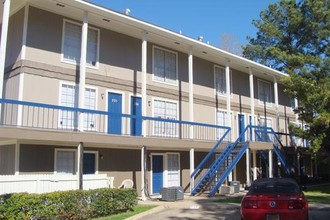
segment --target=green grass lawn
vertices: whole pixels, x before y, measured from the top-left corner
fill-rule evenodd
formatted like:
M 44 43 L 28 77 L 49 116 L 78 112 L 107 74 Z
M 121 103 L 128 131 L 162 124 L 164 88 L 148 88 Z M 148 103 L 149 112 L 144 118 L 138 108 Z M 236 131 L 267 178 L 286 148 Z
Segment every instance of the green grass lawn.
M 106 217 L 98 218 L 93 220 L 122 220 L 138 214 L 149 210 L 158 206 L 146 205 L 138 205 L 134 207 L 133 211 L 129 211 L 125 213 L 122 213 Z
M 330 184 L 326 184 L 328 185 L 306 187 L 308 189 L 305 191 L 304 192 L 306 196 L 309 203 L 317 203 L 326 204 L 330 204 Z

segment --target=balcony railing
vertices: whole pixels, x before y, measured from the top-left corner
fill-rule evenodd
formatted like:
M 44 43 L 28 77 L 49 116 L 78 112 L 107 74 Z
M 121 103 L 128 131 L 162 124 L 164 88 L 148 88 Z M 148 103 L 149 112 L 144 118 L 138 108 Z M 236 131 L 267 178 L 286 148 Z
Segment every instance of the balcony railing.
M 68 107 L 31 102 L 4 99 L 0 99 L 1 116 L 0 121 L 0 126 L 10 126 L 26 128 L 43 129 L 70 131 L 79 131 L 79 117 L 83 122 L 83 131 L 113 135 L 142 136 L 144 131 L 146 137 L 156 137 L 182 139 L 207 140 L 218 140 L 225 132 L 230 131 L 230 127 L 209 124 L 192 122 L 152 117 L 140 116 L 125 114 L 116 114 L 105 111 Z

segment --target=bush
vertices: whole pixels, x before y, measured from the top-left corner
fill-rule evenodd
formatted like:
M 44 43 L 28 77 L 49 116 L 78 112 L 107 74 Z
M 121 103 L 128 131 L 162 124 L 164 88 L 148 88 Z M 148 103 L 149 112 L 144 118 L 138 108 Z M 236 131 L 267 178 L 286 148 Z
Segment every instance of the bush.
M 20 193 L 1 195 L 0 198 L 0 219 L 82 219 L 86 219 L 107 216 L 130 210 L 137 204 L 137 194 L 135 189 L 114 189 L 104 188 L 102 189 L 98 189 L 85 191 L 81 190 L 71 191 L 65 191 L 42 194 L 34 194 Z

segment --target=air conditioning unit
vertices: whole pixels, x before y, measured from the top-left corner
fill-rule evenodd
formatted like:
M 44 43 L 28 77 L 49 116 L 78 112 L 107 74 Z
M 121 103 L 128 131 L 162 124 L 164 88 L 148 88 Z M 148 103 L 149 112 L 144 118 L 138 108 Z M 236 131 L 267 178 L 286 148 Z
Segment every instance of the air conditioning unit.
M 177 186 L 179 187 L 165 187 L 161 189 L 161 200 L 168 201 L 172 201 L 183 200 L 184 198 L 184 192 L 183 187 Z

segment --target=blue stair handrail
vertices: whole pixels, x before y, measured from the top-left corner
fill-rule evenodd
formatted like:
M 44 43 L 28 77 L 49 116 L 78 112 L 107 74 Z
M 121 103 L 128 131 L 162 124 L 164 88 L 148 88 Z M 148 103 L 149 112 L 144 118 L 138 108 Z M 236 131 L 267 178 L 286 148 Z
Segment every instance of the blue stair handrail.
M 203 171 L 202 170 L 212 158 L 212 157 L 217 149 L 218 149 L 220 145 L 231 130 L 231 128 L 229 127 L 222 127 L 226 129 L 226 130 L 222 136 L 216 143 L 212 149 L 205 157 L 195 169 L 193 172 L 190 176 L 190 178 L 194 178 L 194 180 L 198 180 L 196 182 L 200 183 L 200 181 L 203 177 L 203 174 L 199 172 Z M 197 186 L 198 185 L 194 184 L 192 193 L 193 192 L 196 191 Z M 212 163 L 209 168 L 208 166 L 206 169 L 208 169 L 214 165 L 212 164 L 216 161 L 212 161 Z M 199 178 L 201 179 L 196 179 Z
M 284 168 L 287 175 L 291 175 L 292 173 L 290 168 L 286 161 L 285 157 L 281 152 L 274 142 L 273 140 L 273 147 L 274 151 Z M 280 145 L 283 149 L 283 146 L 278 136 L 275 131 L 271 127 L 267 127 L 263 126 L 264 128 L 260 130 L 256 130 L 256 135 L 260 137 L 258 133 L 257 132 L 263 131 L 265 132 L 265 136 L 267 136 L 267 141 L 271 141 L 270 138 L 269 139 L 268 134 L 270 134 L 274 135 L 275 139 Z M 260 126 L 255 126 L 259 129 L 260 129 Z
M 241 149 L 227 169 L 220 178 L 217 183 L 212 189 L 209 194 L 210 197 L 213 197 L 219 188 L 223 183 L 232 171 L 239 161 L 247 149 L 249 144 L 250 143 L 246 142 Z
M 240 142 L 245 135 L 249 128 L 251 135 L 253 129 L 256 136 L 259 141 L 273 142 L 274 151 L 278 157 L 286 171 L 289 175 L 291 174 L 290 169 L 287 165 L 284 156 L 280 151 L 275 142 L 275 140 L 282 146 L 283 146 L 281 142 L 276 134 L 272 128 L 263 126 L 258 126 L 248 125 L 240 134 L 234 143 L 228 144 L 224 151 L 221 153 L 219 158 L 215 160 L 207 171 L 199 181 L 197 185 L 193 188 L 192 195 L 194 195 L 201 191 L 206 186 L 211 186 L 212 181 L 214 181 L 215 177 L 219 171 L 221 167 L 226 166 L 225 162 L 232 153 L 232 152 L 240 143 L 242 147 L 232 161 L 224 172 L 220 173 L 220 177 L 217 181 L 215 185 L 210 189 L 209 195 L 214 196 L 217 191 L 232 171 L 239 161 L 249 146 L 249 142 Z M 207 155 L 208 159 L 214 152 L 215 148 Z M 202 167 L 198 166 L 194 172 L 191 177 Z M 270 134 L 274 135 L 275 138 L 273 139 L 268 136 Z M 260 133 L 263 134 L 264 138 L 260 138 Z M 203 163 L 207 160 L 204 158 Z M 217 143 L 216 146 L 217 146 L 221 143 Z
M 237 139 L 233 144 L 229 144 L 224 151 L 216 161 L 214 161 L 214 162 L 210 168 L 206 173 L 200 180 L 197 185 L 193 188 L 192 195 L 194 195 L 199 192 L 198 191 L 202 189 L 202 188 L 205 184 L 209 184 L 210 182 L 214 178 L 216 173 L 219 169 L 224 163 L 227 160 L 231 153 L 238 144 L 242 138 L 245 134 L 249 127 L 250 126 L 247 126 L 240 135 Z M 228 173 L 227 176 L 228 176 L 231 171 L 230 172 L 226 172 L 229 170 L 227 169 L 228 170 L 224 173 Z

